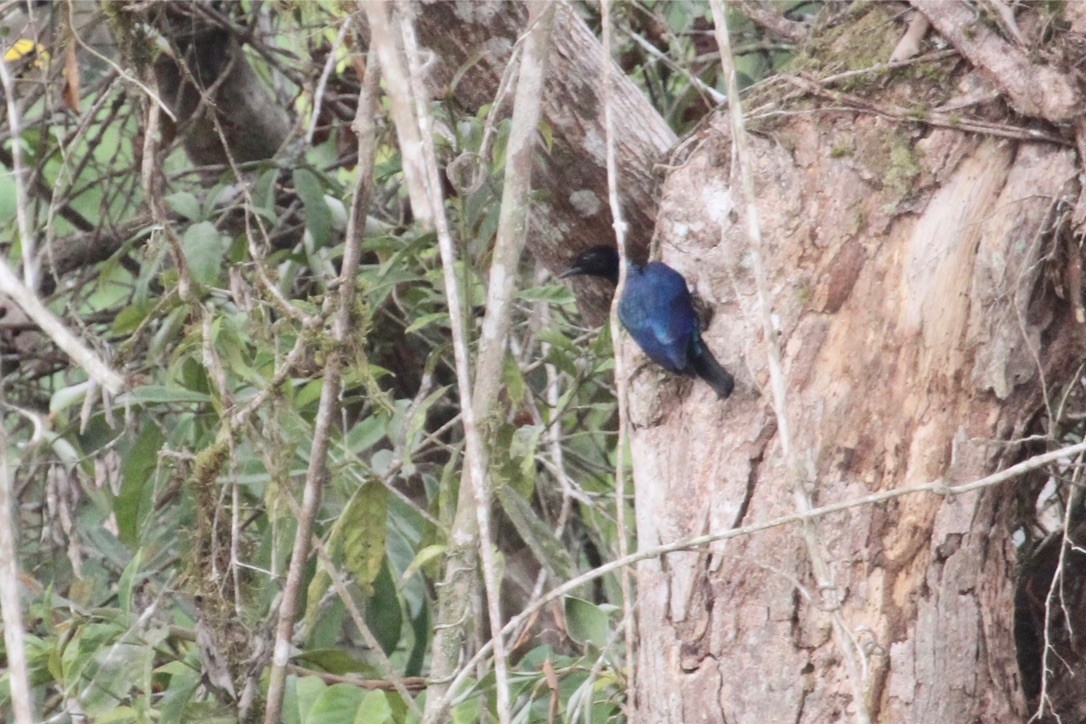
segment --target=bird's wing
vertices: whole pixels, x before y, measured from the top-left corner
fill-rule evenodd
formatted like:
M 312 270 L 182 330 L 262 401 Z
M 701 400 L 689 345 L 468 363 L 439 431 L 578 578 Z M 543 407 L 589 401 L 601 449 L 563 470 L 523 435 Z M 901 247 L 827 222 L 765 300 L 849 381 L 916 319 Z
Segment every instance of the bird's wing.
M 691 340 L 698 334 L 698 321 L 685 280 L 679 273 L 660 262 L 652 262 L 644 266 L 629 265 L 626 285 L 619 303 L 619 316 L 627 330 L 650 359 L 672 373 L 693 374 L 689 359 Z
M 698 322 L 684 278 L 669 267 L 662 264 L 650 264 L 646 271 L 650 281 L 651 293 L 645 295 L 644 301 L 647 308 L 645 316 L 651 331 L 652 344 L 641 344 L 648 355 L 659 364 L 672 372 L 684 374 L 690 374 L 688 354 L 691 339 L 698 333 Z
M 693 309 L 691 300 L 685 286 L 670 296 L 667 303 L 668 313 L 662 318 L 667 321 L 658 331 L 658 337 L 667 347 L 675 372 L 690 374 L 690 369 L 688 357 L 691 341 L 697 337 L 699 332 L 699 321 Z

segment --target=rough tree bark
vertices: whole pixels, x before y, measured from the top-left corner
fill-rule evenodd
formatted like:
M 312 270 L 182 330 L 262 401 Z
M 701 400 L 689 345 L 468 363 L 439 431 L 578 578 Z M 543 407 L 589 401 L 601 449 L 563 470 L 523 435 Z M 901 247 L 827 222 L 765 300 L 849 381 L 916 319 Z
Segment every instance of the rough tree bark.
M 768 277 L 784 356 L 789 422 L 815 504 L 846 500 L 876 491 L 936 480 L 960 484 L 995 471 L 1025 452 L 1016 443 L 1049 394 L 1073 376 L 1086 340 L 1070 306 L 1053 296 L 1043 270 L 1055 244 L 1056 220 L 1077 194 L 1081 161 L 1068 144 L 1012 140 L 841 109 L 794 114 L 767 125 L 752 140 Z M 1011 536 L 1017 500 L 1014 483 L 954 498 L 913 496 L 826 517 L 817 526 L 822 549 L 833 567 L 832 591 L 817 589 L 797 526 L 643 563 L 638 567 L 638 721 L 819 721 L 853 718 L 862 707 L 876 721 L 1021 721 L 1036 706 L 1023 695 L 1013 625 L 1017 559 Z M 702 135 L 696 150 L 665 181 L 655 236 L 664 260 L 681 271 L 715 311 L 705 338 L 739 380 L 735 396 L 719 402 L 706 386 L 661 378 L 644 367 L 629 379 L 639 545 L 643 548 L 795 512 L 776 433 L 754 283 L 732 169 L 730 132 L 723 120 Z M 980 73 L 954 61 L 865 88 L 870 106 L 902 106 L 907 98 L 934 108 L 988 82 Z M 822 602 L 835 600 L 866 661 L 862 703 L 855 700 Z M 849 19 L 854 35 L 876 26 L 901 34 L 906 24 L 876 9 Z M 981 109 L 990 118 L 1023 123 L 998 102 Z M 845 36 L 827 46 L 842 54 L 854 49 Z

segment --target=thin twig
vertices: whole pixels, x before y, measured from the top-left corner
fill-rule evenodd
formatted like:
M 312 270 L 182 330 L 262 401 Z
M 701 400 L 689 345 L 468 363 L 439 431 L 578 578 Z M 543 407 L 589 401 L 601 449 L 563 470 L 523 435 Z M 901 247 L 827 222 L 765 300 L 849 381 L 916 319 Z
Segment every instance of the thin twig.
M 498 401 L 520 261 L 527 235 L 532 168 L 537 146 L 537 135 L 552 27 L 556 4 L 533 0 L 528 3 L 529 23 L 516 85 L 498 227 L 492 257 L 484 318 L 482 323 L 471 404 L 476 424 L 492 419 Z M 457 507 L 473 503 L 479 531 L 479 543 L 492 634 L 494 641 L 498 718 L 504 724 L 511 719 L 505 646 L 501 636 L 500 577 L 493 551 L 489 517 L 492 493 L 489 477 L 489 448 L 483 443 L 480 430 L 480 443 L 474 454 L 467 438 L 472 481 L 470 488 L 473 500 L 460 499 Z
M 245 201 L 247 212 L 244 217 L 245 223 L 245 237 L 254 263 L 253 267 L 257 278 L 271 302 L 286 316 L 304 325 L 312 326 L 324 320 L 319 316 L 307 314 L 288 300 L 275 282 L 270 279 L 264 263 L 265 255 L 253 235 L 251 226 L 254 222 L 266 247 L 272 248 L 272 243 L 262 215 L 248 212 L 259 205 L 254 202 L 251 190 L 251 185 L 244 177 L 231 149 L 219 112 L 215 108 L 214 96 L 227 79 L 235 63 L 240 62 L 238 54 L 231 54 L 230 58 L 213 83 L 205 89 L 181 55 L 174 59 L 185 81 L 200 91 L 200 98 L 192 117 L 206 107 L 212 111 L 207 114 L 218 135 L 227 164 L 237 181 L 236 187 Z
M 313 670 L 290 663 L 287 667 L 288 673 L 300 676 L 311 676 L 319 678 L 329 684 L 345 683 L 369 691 L 377 690 L 390 692 L 397 691 L 396 684 L 392 680 L 378 679 L 363 679 L 356 676 L 344 675 L 339 675 Z M 427 680 L 423 677 L 405 677 L 402 682 L 407 691 L 421 691 L 427 688 Z
M 6 668 L 10 690 L 12 711 L 16 724 L 30 724 L 34 720 L 31 704 L 30 688 L 25 645 L 25 637 L 19 592 L 17 546 L 14 532 L 18 529 L 14 515 L 12 478 L 8 466 L 7 432 L 0 428 L 0 618 L 3 624 L 7 664 Z
M 4 258 L 0 256 L 0 293 L 9 296 L 36 325 L 43 332 L 82 369 L 86 372 L 90 379 L 110 392 L 119 392 L 124 386 L 124 380 L 67 328 L 42 302 L 33 291 L 20 280 Z
M 684 66 L 676 62 L 635 31 L 629 28 L 623 28 L 627 36 L 640 46 L 646 52 L 661 62 L 671 70 L 677 73 L 703 93 L 715 104 L 722 104 L 726 99 L 725 95 L 706 83 Z
M 1065 138 L 1053 135 L 1040 130 L 959 117 L 955 115 L 934 110 L 912 110 L 895 106 L 874 103 L 857 95 L 828 89 L 822 86 L 820 81 L 800 76 L 780 75 L 781 79 L 816 95 L 822 96 L 849 107 L 835 110 L 864 111 L 895 120 L 916 123 L 1025 141 L 1043 141 L 1069 147 L 1073 142 Z
M 328 57 L 323 68 L 314 93 L 313 106 L 311 118 L 304 140 L 303 147 L 308 148 L 312 147 L 312 143 L 319 119 L 328 80 L 336 64 L 336 54 L 343 43 L 350 24 L 350 18 L 344 20 L 336 37 L 329 50 Z
M 31 231 L 28 216 L 27 170 L 24 165 L 22 156 L 21 119 L 12 75 L 6 61 L 0 59 L 0 81 L 3 87 L 7 107 L 8 123 L 12 140 L 12 173 L 15 187 L 16 205 L 16 218 L 20 239 L 24 283 L 31 289 L 38 289 L 38 263 L 35 252 L 36 241 Z
M 552 589 L 538 599 L 527 604 L 523 610 L 508 621 L 502 631 L 507 633 L 516 629 L 543 607 L 586 584 L 628 566 L 672 553 L 700 548 L 714 543 L 752 535 L 792 524 L 814 521 L 829 515 L 861 507 L 882 503 L 909 495 L 932 494 L 948 497 L 961 495 L 994 486 L 1017 478 L 1050 463 L 1070 458 L 1086 450 L 1086 441 L 1067 447 L 1037 455 L 1000 471 L 968 483 L 948 486 L 942 479 L 912 486 L 880 491 L 856 498 L 809 509 L 736 528 L 732 528 L 642 550 L 611 561 L 577 576 Z M 476 661 L 489 653 L 489 643 L 468 660 L 447 688 L 454 692 L 463 685 Z
M 612 80 L 615 65 L 612 56 L 612 27 L 610 14 L 611 0 L 601 2 L 603 41 L 602 79 L 608 196 L 617 246 L 621 261 L 619 278 L 610 309 L 610 327 L 615 360 L 615 380 L 619 412 L 619 437 L 616 453 L 615 486 L 618 556 L 627 557 L 630 533 L 626 519 L 626 487 L 625 458 L 629 437 L 625 361 L 622 352 L 618 307 L 626 283 L 627 269 L 626 225 L 622 211 L 618 187 L 618 177 L 615 150 L 613 107 L 611 100 Z M 635 624 L 632 612 L 634 592 L 631 569 L 625 567 L 620 578 L 625 639 L 627 677 L 627 700 L 633 702 L 636 689 L 636 663 L 634 659 Z
M 359 96 L 355 125 L 358 142 L 357 178 L 352 198 L 343 260 L 334 298 L 334 318 L 331 331 L 331 348 L 328 352 L 302 501 L 302 512 L 297 522 L 296 535 L 281 602 L 264 720 L 269 724 L 279 721 L 285 692 L 286 666 L 289 660 L 296 612 L 309 551 L 310 535 L 319 505 L 326 472 L 327 456 L 333 423 L 337 415 L 347 339 L 351 332 L 351 320 L 357 285 L 356 276 L 361 257 L 366 216 L 373 190 L 373 170 L 376 156 L 375 119 L 377 112 L 378 79 L 376 58 L 370 57 Z
M 803 42 L 808 36 L 810 30 L 802 23 L 788 19 L 766 0 L 737 0 L 740 12 L 771 33 L 795 42 Z
M 1069 495 L 1065 506 L 1059 553 L 1056 566 L 1046 594 L 1043 625 L 1043 645 L 1041 661 L 1041 688 L 1039 693 L 1037 710 L 1029 720 L 1030 722 L 1044 720 L 1046 708 L 1051 709 L 1054 717 L 1059 721 L 1059 715 L 1055 711 L 1048 694 L 1049 672 L 1049 653 L 1059 656 L 1051 639 L 1053 620 L 1053 604 L 1057 591 L 1060 590 L 1062 600 L 1062 585 L 1065 573 L 1066 555 L 1074 544 L 1068 539 L 1076 497 L 1076 487 L 1073 483 L 1069 488 Z M 1064 609 L 1064 620 L 1066 625 L 1070 625 L 1072 618 Z M 1082 469 L 1076 469 L 1076 478 L 1078 473 Z M 1080 453 L 1079 462 L 1083 459 Z
M 408 72 L 402 61 L 401 54 L 389 15 L 393 6 L 383 0 L 364 0 L 363 4 L 370 27 L 372 44 L 382 65 L 382 74 L 389 88 L 388 98 L 401 153 L 404 178 L 414 219 L 425 229 L 434 229 L 433 212 L 427 191 L 426 164 L 422 150 L 423 141 L 417 125 L 409 91 L 410 83 Z
M 8 110 L 8 121 L 13 142 L 11 151 L 16 195 L 16 213 L 23 258 L 23 280 L 19 279 L 6 260 L 0 257 L 0 293 L 9 295 L 29 318 L 86 372 L 90 378 L 111 392 L 118 392 L 124 385 L 122 378 L 80 341 L 41 301 L 35 293 L 38 281 L 38 260 L 35 254 L 35 242 L 29 223 L 28 197 L 25 182 L 26 170 L 22 163 L 18 108 L 16 103 L 13 79 L 5 61 L 0 60 L 0 79 L 4 88 Z
M 80 34 L 76 33 L 72 35 L 82 48 L 96 58 L 110 67 L 118 76 L 140 88 L 154 104 L 158 105 L 163 112 L 176 124 L 179 120 L 159 95 L 157 89 L 157 84 L 153 87 L 142 82 L 136 77 L 128 72 L 112 58 L 106 56 L 84 41 Z

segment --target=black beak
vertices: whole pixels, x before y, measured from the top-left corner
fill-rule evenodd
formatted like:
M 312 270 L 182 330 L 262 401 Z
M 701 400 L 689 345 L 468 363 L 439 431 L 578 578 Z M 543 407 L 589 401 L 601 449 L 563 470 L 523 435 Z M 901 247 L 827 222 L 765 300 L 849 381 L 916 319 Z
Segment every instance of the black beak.
M 578 275 L 580 275 L 584 273 L 582 269 L 579 266 L 575 265 L 569 268 L 563 272 L 557 277 L 560 279 L 564 279 Z

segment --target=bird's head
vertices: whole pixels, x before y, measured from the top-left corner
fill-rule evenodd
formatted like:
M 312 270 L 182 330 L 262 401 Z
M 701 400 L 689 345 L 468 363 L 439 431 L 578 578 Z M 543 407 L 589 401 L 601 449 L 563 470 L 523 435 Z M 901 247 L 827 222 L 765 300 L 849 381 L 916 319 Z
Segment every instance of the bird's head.
M 576 258 L 569 268 L 560 274 L 559 278 L 567 278 L 580 275 L 596 276 L 607 279 L 617 284 L 619 273 L 619 254 L 614 247 L 603 245 L 588 248 Z

